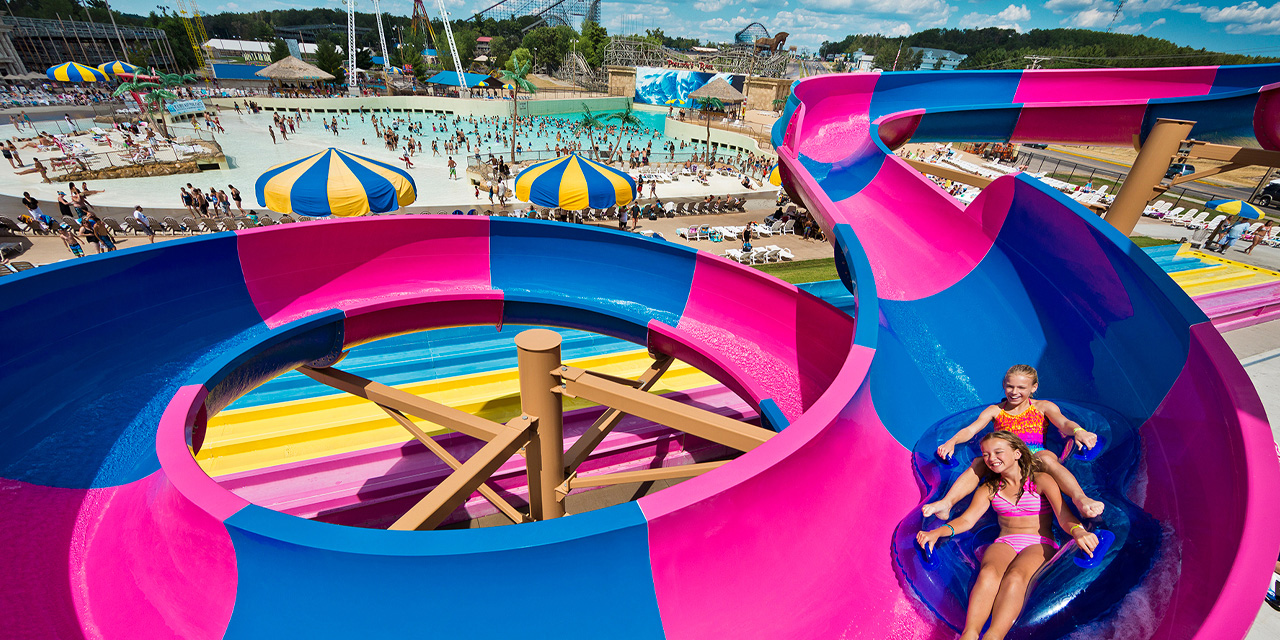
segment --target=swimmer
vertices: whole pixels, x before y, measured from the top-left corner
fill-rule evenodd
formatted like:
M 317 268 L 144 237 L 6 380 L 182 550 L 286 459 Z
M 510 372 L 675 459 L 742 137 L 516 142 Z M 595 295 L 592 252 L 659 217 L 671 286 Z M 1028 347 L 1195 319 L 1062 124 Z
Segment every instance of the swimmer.
M 1054 453 L 1044 450 L 1044 435 L 1051 426 L 1056 427 L 1064 438 L 1073 438 L 1078 447 L 1091 448 L 1097 444 L 1097 436 L 1067 418 L 1053 402 L 1032 399 L 1038 387 L 1038 375 L 1035 369 L 1027 365 L 1015 365 L 1007 371 L 1004 380 L 1005 399 L 1001 403 L 987 407 L 976 420 L 938 447 L 936 452 L 939 458 L 950 459 L 957 444 L 969 441 L 990 422 L 995 421 L 997 431 L 1009 431 L 1021 437 L 1033 452 L 1046 473 L 1053 477 L 1084 518 L 1095 518 L 1103 512 L 1105 504 L 1087 496 L 1072 473 L 1065 468 Z M 956 481 L 943 499 L 923 506 L 921 511 L 925 517 L 932 515 L 942 519 L 950 518 L 950 510 L 960 498 L 975 490 L 983 469 L 982 459 L 975 459 L 968 469 Z
M 1024 607 L 1028 584 L 1035 573 L 1059 548 L 1052 536 L 1050 508 L 1061 527 L 1090 558 L 1098 545 L 1098 537 L 1086 529 L 1063 504 L 1061 492 L 1053 478 L 1042 470 L 1038 459 L 1021 439 L 1006 430 L 987 434 L 981 441 L 982 459 L 986 477 L 982 487 L 975 491 L 969 507 L 960 517 L 930 531 L 918 532 L 917 543 L 931 552 L 940 539 L 970 530 L 990 507 L 998 516 L 1000 535 L 982 554 L 980 571 L 970 594 L 965 626 L 959 640 L 977 640 L 989 617 L 991 623 L 982 640 L 1002 640 Z

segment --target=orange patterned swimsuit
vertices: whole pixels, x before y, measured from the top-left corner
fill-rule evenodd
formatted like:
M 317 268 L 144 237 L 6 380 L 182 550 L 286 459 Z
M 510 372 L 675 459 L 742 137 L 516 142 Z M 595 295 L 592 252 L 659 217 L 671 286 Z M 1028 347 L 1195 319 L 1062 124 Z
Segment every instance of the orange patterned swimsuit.
M 996 430 L 1013 433 L 1023 440 L 1034 453 L 1044 450 L 1044 435 L 1050 423 L 1042 411 L 1033 404 L 1028 409 L 1017 415 L 1010 414 L 1002 409 L 994 419 Z

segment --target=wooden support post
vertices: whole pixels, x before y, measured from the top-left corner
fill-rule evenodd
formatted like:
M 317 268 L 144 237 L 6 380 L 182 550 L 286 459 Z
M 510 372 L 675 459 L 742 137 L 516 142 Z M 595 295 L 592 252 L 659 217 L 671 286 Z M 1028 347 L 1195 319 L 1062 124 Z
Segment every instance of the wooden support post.
M 771 431 L 659 396 L 600 378 L 587 371 L 573 367 L 563 367 L 559 374 L 565 382 L 564 393 L 609 406 L 635 416 L 672 427 L 701 438 L 745 452 L 762 444 L 775 434 Z
M 954 168 L 924 162 L 917 160 L 906 159 L 905 161 L 911 166 L 922 173 L 981 188 L 987 187 L 993 179 L 968 173 Z
M 438 485 L 391 526 L 390 530 L 432 530 L 441 523 L 522 446 L 529 442 L 537 421 L 535 417 L 523 415 L 509 422 L 499 433 L 458 469 Z
M 465 412 L 353 374 L 333 368 L 312 368 L 304 366 L 297 368 L 300 372 L 323 384 L 408 414 L 422 418 L 482 440 L 489 441 L 499 433 L 503 426 L 496 423 Z
M 564 464 L 562 397 L 553 391 L 561 383 L 552 372 L 561 368 L 561 335 L 547 329 L 529 329 L 515 336 L 522 412 L 538 416 L 538 426 L 526 450 L 526 455 L 530 508 L 530 516 L 534 521 L 564 516 L 563 504 L 556 499 L 555 489 L 563 482 Z
M 590 476 L 581 476 L 573 475 L 566 479 L 557 489 L 559 499 L 563 499 L 571 491 L 575 489 L 609 486 L 621 484 L 693 477 L 700 475 L 730 462 L 724 460 L 703 463 L 699 463 Z
M 565 455 L 567 461 L 565 471 L 566 475 L 574 473 L 626 414 L 618 409 L 607 408 L 597 421 L 583 433 Z M 636 381 L 635 387 L 642 391 L 649 391 L 674 362 L 674 358 L 664 355 L 655 360 L 651 365 Z
M 1191 121 L 1164 119 L 1159 118 L 1146 138 L 1126 178 L 1123 186 L 1107 212 L 1105 219 L 1126 236 L 1131 234 L 1148 202 L 1162 193 L 1157 187 L 1163 178 L 1182 141 L 1186 139 L 1195 123 Z
M 408 431 L 455 472 L 462 467 L 463 463 L 456 458 L 430 436 L 423 431 L 406 416 L 398 410 L 382 405 L 377 405 L 394 420 Z M 499 495 L 487 482 L 483 482 L 478 486 L 477 491 L 496 508 L 515 523 L 521 523 L 527 521 L 527 517 Z

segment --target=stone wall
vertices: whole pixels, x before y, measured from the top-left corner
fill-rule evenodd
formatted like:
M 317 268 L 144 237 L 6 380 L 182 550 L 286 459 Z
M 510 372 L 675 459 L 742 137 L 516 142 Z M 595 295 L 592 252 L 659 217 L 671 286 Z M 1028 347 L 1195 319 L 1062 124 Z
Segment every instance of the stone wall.
M 608 92 L 610 96 L 619 96 L 629 98 L 633 98 L 635 94 L 636 84 L 636 69 L 632 67 L 608 66 L 606 70 L 608 74 Z
M 745 109 L 752 110 L 775 111 L 773 100 L 778 99 L 784 100 L 788 97 L 793 80 L 776 78 L 750 77 L 745 80 L 744 87 L 746 98 Z

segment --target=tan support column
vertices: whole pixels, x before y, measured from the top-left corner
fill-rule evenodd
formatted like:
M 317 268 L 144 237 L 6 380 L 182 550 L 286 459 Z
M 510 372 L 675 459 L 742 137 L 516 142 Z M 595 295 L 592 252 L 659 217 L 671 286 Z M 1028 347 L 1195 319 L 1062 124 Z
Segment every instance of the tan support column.
M 552 390 L 562 383 L 552 372 L 561 368 L 561 335 L 548 329 L 532 329 L 519 333 L 515 339 L 518 355 L 519 382 L 522 410 L 527 415 L 537 416 L 538 422 L 534 437 L 526 447 L 526 456 L 531 519 L 539 520 L 564 516 L 563 504 L 557 500 L 556 488 L 564 482 L 562 403 L 562 396 Z
M 1189 137 L 1194 121 L 1158 119 L 1142 146 L 1125 180 L 1122 188 L 1104 218 L 1126 236 L 1131 234 L 1148 202 L 1163 192 L 1156 189 L 1163 178 L 1182 141 Z

